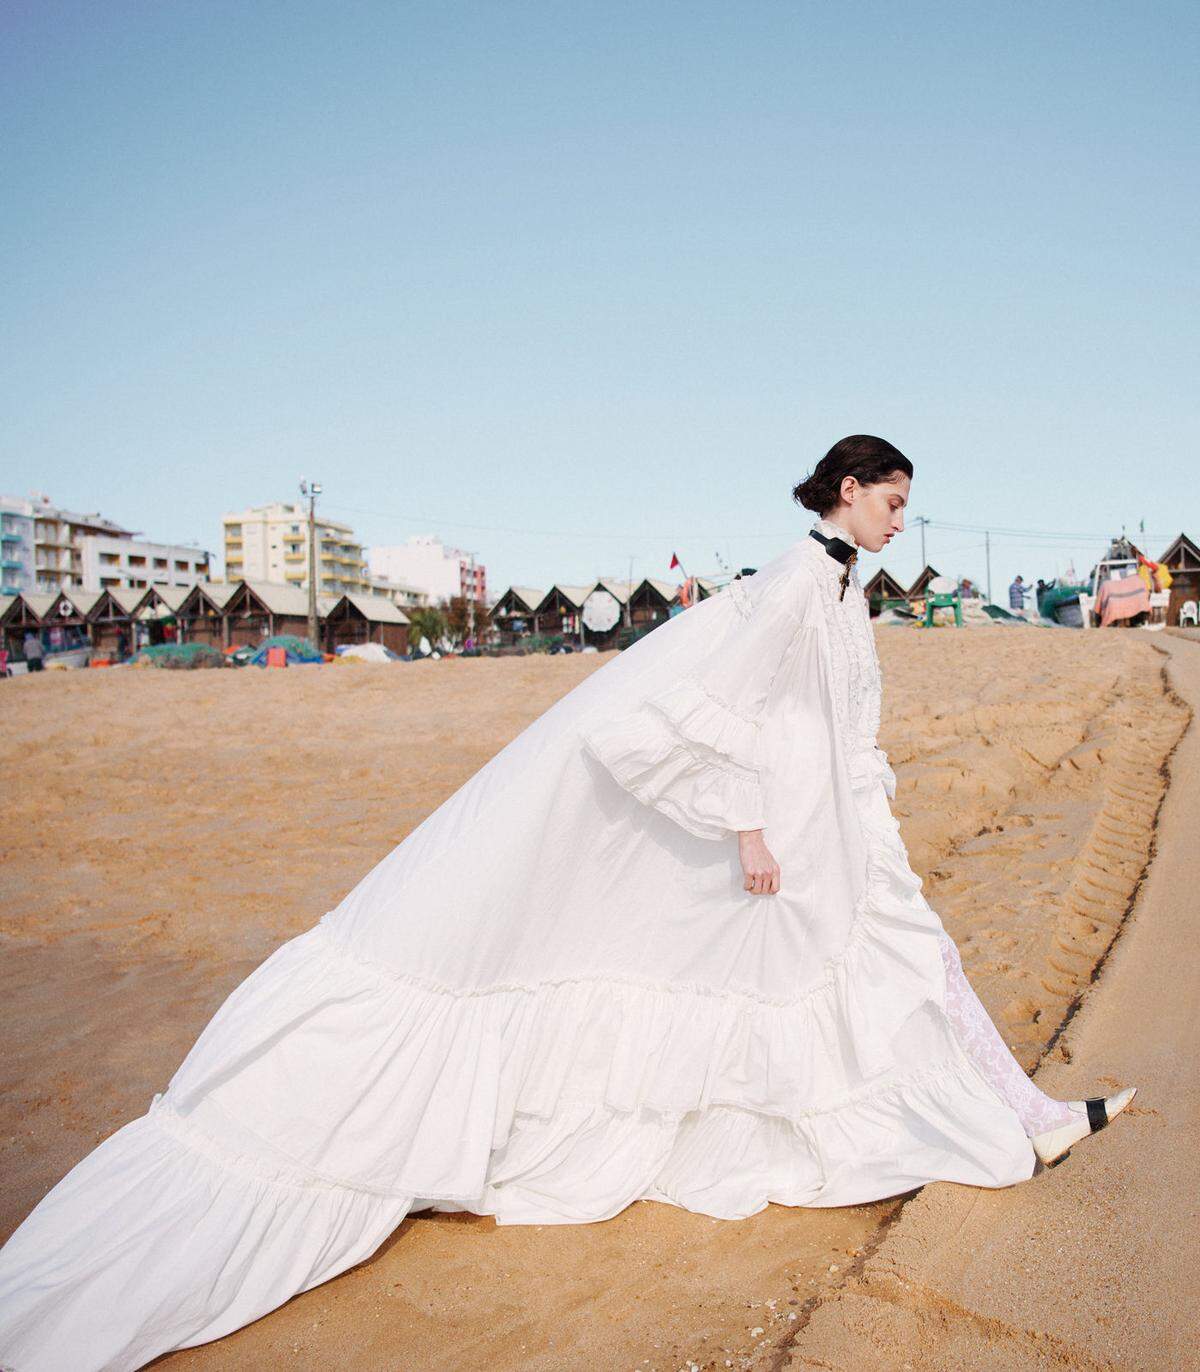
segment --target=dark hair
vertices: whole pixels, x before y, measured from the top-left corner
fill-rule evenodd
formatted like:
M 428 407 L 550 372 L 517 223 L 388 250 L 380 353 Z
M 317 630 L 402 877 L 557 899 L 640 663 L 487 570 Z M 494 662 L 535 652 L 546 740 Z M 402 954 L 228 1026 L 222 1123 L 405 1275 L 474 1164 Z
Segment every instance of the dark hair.
M 835 443 L 810 474 L 793 489 L 793 499 L 802 506 L 822 515 L 839 504 L 841 483 L 846 476 L 853 476 L 863 485 L 870 485 L 891 479 L 899 474 L 913 478 L 913 465 L 895 446 L 880 438 L 869 435 L 851 435 Z

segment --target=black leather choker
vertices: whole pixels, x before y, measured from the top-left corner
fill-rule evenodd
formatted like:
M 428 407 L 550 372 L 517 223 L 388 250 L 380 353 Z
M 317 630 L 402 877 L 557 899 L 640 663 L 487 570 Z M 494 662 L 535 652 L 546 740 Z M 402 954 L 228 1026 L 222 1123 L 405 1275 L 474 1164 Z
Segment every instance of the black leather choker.
M 823 544 L 827 553 L 841 563 L 846 565 L 856 555 L 857 549 L 845 541 L 835 536 L 826 536 L 813 527 L 810 531 L 810 536 Z
M 845 541 L 835 536 L 826 536 L 814 528 L 809 531 L 811 536 L 824 546 L 826 553 L 844 565 L 840 581 L 839 601 L 843 600 L 849 580 L 850 568 L 856 560 L 858 549 Z

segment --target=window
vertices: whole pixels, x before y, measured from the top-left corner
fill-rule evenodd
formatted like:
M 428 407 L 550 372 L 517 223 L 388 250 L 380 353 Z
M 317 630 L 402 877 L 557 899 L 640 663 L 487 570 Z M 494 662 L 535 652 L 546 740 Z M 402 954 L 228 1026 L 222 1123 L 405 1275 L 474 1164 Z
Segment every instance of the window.
M 144 555 L 134 555 L 130 554 L 128 558 L 128 567 L 145 568 L 147 560 Z
M 190 565 L 187 561 L 177 559 L 175 562 L 175 568 L 176 572 L 180 572 L 187 573 L 190 569 Z
M 154 566 L 155 570 L 166 570 L 168 565 L 168 560 L 165 558 L 160 558 L 156 557 L 154 560 Z

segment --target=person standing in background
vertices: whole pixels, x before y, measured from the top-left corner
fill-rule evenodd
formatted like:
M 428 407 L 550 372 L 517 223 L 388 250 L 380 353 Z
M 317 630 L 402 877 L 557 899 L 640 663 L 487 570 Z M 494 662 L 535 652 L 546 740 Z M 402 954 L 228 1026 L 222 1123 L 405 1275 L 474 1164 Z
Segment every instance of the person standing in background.
M 23 646 L 24 655 L 27 666 L 29 672 L 39 672 L 43 670 L 44 649 L 39 635 L 29 630 L 24 637 Z
M 1025 607 L 1025 599 L 1029 588 L 1025 586 L 1022 575 L 1018 574 L 1009 587 L 1009 596 L 1010 610 L 1023 612 Z

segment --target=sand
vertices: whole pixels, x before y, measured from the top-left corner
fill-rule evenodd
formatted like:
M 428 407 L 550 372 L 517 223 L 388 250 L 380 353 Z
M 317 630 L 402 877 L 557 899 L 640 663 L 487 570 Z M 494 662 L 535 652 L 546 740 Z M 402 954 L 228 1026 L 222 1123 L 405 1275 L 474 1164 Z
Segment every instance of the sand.
M 422 818 L 538 713 L 607 659 L 593 655 L 258 671 L 48 673 L 3 683 L 7 725 L 0 746 L 7 787 L 0 890 L 4 1072 L 0 1233 L 5 1235 L 76 1160 L 148 1105 L 228 992 L 281 941 L 307 928 Z M 895 808 L 912 855 L 982 997 L 1027 1067 L 1056 1044 L 1127 915 L 1148 863 L 1170 755 L 1188 722 L 1186 705 L 1170 692 L 1154 636 L 1133 631 L 1083 633 L 985 628 L 968 631 L 881 629 L 886 724 L 881 737 L 901 779 Z M 420 1214 L 407 1220 L 372 1260 L 221 1342 L 160 1360 L 174 1369 L 327 1368 L 501 1369 L 779 1367 L 854 1285 L 915 1203 L 895 1200 L 830 1212 L 773 1206 L 743 1222 L 723 1222 L 644 1201 L 600 1225 L 497 1228 L 486 1216 Z M 918 1198 L 963 1195 L 967 1189 L 935 1185 Z M 1023 1188 L 988 1198 L 1000 1206 Z

